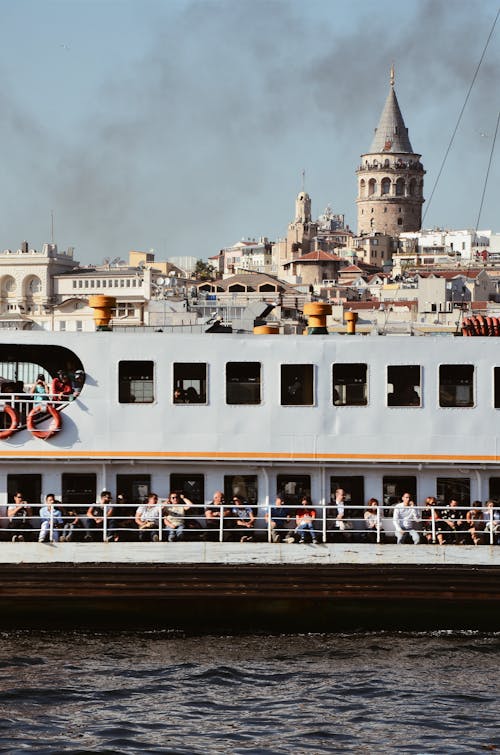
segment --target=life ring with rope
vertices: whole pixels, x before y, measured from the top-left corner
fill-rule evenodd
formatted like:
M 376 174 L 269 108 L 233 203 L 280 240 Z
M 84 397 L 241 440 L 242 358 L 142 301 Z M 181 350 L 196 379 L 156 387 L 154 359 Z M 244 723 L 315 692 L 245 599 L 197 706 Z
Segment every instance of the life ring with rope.
M 4 405 L 2 412 L 9 416 L 11 421 L 10 426 L 0 431 L 0 439 L 5 439 L 11 436 L 16 430 L 18 426 L 19 421 L 19 417 L 17 412 L 12 406 L 8 405 Z
M 33 436 L 45 440 L 47 440 L 60 430 L 62 424 L 62 420 L 60 414 L 56 408 L 50 404 L 46 405 L 44 409 L 52 418 L 51 425 L 45 430 L 37 430 L 35 424 L 35 417 L 40 416 L 40 411 L 38 407 L 33 408 L 28 414 L 26 422 L 27 429 L 31 432 Z

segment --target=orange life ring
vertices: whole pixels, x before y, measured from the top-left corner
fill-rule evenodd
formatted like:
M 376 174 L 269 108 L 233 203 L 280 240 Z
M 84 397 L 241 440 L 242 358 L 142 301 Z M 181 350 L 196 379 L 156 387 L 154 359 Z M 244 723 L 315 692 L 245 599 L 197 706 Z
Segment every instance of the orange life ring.
M 26 424 L 27 428 L 32 434 L 35 437 L 46 440 L 53 436 L 61 427 L 62 422 L 61 417 L 57 409 L 50 404 L 48 404 L 43 408 L 51 415 L 52 419 L 51 424 L 47 430 L 37 430 L 34 421 L 35 417 L 39 416 L 39 408 L 35 407 L 29 413 L 27 417 Z
M 4 439 L 9 437 L 16 431 L 19 421 L 18 413 L 13 407 L 9 405 L 5 405 L 3 408 L 3 412 L 9 416 L 11 420 L 11 423 L 9 427 L 1 431 L 0 432 L 0 439 Z

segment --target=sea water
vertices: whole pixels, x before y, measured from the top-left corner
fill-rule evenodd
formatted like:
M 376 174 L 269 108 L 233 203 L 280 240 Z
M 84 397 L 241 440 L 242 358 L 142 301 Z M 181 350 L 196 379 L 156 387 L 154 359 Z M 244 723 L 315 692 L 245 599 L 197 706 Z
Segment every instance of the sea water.
M 180 633 L 1 632 L 0 636 L 0 753 L 164 753 L 185 755 L 340 753 L 411 753 L 427 755 L 500 751 L 500 702 L 499 697 L 500 635 L 469 632 L 316 634 L 286 635 L 188 636 Z

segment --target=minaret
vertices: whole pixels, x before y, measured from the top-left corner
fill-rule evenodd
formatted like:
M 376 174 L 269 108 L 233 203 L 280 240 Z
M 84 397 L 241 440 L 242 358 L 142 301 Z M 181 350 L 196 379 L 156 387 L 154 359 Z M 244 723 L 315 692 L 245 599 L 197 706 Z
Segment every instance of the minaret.
M 399 106 L 394 87 L 394 66 L 390 68 L 390 89 L 369 152 L 361 155 L 361 164 L 356 173 L 358 180 L 358 235 L 377 232 L 395 236 L 406 231 L 416 231 L 421 228 L 423 197 L 423 179 L 425 172 L 420 161 L 421 155 L 414 152 L 409 139 L 408 133 Z

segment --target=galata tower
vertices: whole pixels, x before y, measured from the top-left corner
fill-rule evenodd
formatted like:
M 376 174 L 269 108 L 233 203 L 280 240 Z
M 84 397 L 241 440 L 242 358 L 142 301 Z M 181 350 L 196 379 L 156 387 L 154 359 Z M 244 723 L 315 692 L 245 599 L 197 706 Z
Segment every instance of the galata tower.
M 420 159 L 421 155 L 415 153 L 411 145 L 406 127 L 399 106 L 394 87 L 394 68 L 391 67 L 389 92 L 369 152 L 361 155 L 361 163 L 356 173 L 358 180 L 357 214 L 358 220 L 358 234 L 372 234 L 377 232 L 397 237 L 401 232 L 416 231 L 421 228 L 423 197 L 423 179 L 425 172 Z

